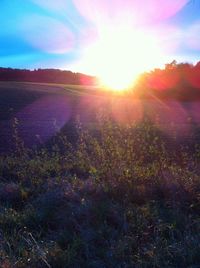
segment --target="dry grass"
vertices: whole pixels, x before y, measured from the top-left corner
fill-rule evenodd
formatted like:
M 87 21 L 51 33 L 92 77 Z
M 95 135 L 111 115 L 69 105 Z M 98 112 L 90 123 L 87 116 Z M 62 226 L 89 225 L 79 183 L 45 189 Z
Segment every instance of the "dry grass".
M 62 133 L 54 141 L 51 148 L 41 148 L 37 151 L 24 148 L 22 143 L 17 140 L 15 154 L 0 156 L 0 175 L 1 179 L 0 192 L 0 257 L 1 267 L 112 267 L 199 267 L 200 224 L 199 215 L 200 211 L 199 156 L 198 146 L 192 151 L 185 148 L 173 151 L 167 147 L 164 141 L 155 128 L 148 123 L 129 126 L 121 126 L 113 123 L 105 117 L 100 117 L 95 131 L 84 129 L 80 123 L 76 124 L 77 134 L 77 142 L 71 145 Z

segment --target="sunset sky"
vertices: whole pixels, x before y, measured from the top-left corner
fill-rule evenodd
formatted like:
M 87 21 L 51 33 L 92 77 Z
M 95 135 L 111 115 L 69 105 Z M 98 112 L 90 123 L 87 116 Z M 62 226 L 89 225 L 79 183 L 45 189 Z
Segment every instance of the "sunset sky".
M 136 69 L 135 73 L 159 66 L 174 59 L 180 62 L 196 62 L 200 60 L 200 0 L 184 0 L 99 0 L 11 0 L 0 0 L 1 19 L 0 36 L 0 66 L 5 67 L 28 68 L 60 68 L 105 76 L 114 65 L 126 66 L 130 69 Z

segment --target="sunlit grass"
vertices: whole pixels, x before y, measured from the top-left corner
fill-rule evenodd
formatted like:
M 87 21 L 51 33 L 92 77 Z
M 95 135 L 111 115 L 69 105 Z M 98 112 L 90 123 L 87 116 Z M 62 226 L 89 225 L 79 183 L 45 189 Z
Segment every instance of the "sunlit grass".
M 61 133 L 49 144 L 48 148 L 44 146 L 36 150 L 25 148 L 23 142 L 18 135 L 17 129 L 18 121 L 13 126 L 13 130 L 16 148 L 12 153 L 0 156 L 0 174 L 1 180 L 0 189 L 1 213 L 0 217 L 1 235 L 0 262 L 2 267 L 78 267 L 121 267 L 191 267 L 199 264 L 199 230 L 200 226 L 199 217 L 199 167 L 200 153 L 198 145 L 194 149 L 180 148 L 176 150 L 167 146 L 166 141 L 156 128 L 149 122 L 123 126 L 114 123 L 104 115 L 99 115 L 95 129 L 82 126 L 81 122 L 76 123 L 76 139 L 75 143 L 70 143 L 66 135 Z

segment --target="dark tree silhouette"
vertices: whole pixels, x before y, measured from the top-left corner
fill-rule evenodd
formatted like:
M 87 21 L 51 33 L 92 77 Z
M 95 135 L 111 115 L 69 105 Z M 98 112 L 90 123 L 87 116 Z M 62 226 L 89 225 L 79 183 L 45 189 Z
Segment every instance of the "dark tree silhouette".
M 32 70 L 23 69 L 1 68 L 0 69 L 0 81 L 10 81 L 31 82 L 50 83 L 54 83 L 73 84 L 80 85 L 82 84 L 91 85 L 95 83 L 95 78 L 91 76 L 86 75 L 79 73 L 74 73 L 70 71 L 65 71 L 57 69 L 37 69 L 30 71 Z
M 138 82 L 134 89 L 139 95 L 147 98 L 151 97 L 166 98 L 171 98 L 181 100 L 193 100 L 200 99 L 200 61 L 195 65 L 188 63 L 177 63 L 175 60 L 170 63 L 165 65 L 165 69 L 154 69 L 153 71 L 143 74 L 138 81 Z

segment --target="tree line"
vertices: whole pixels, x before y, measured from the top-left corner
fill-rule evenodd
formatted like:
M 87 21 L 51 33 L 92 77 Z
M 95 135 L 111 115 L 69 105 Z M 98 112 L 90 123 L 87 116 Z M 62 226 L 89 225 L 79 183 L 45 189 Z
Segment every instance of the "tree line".
M 189 100 L 200 99 L 200 61 L 194 65 L 189 63 L 177 63 L 175 60 L 170 63 L 165 65 L 164 69 L 155 68 L 153 71 L 147 72 L 141 75 L 138 80 L 134 90 L 141 96 L 151 98 L 149 97 L 170 98 L 182 100 Z
M 166 64 L 164 69 L 157 68 L 149 72 L 144 73 L 138 78 L 137 82 L 133 88 L 134 95 L 145 98 L 150 98 L 154 97 L 163 99 L 167 98 L 171 98 L 181 100 L 193 100 L 200 99 L 200 61 L 194 65 L 189 63 L 177 63 L 175 60 L 170 63 Z M 32 70 L 24 69 L 0 68 L 0 81 L 34 82 L 45 83 L 59 83 L 63 84 L 86 85 L 96 85 L 97 79 L 93 76 L 86 75 L 81 73 L 75 73 L 75 72 L 57 69 L 38 69 Z
M 80 73 L 76 73 L 69 71 L 62 70 L 56 69 L 38 69 L 32 70 L 24 69 L 2 68 L 0 68 L 0 81 L 10 81 L 25 82 L 29 82 L 50 83 L 61 83 L 65 84 L 86 85 L 90 85 L 94 84 L 95 80 L 94 77 Z

